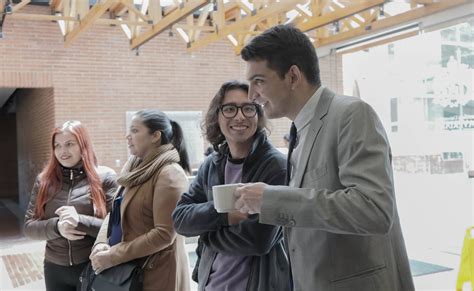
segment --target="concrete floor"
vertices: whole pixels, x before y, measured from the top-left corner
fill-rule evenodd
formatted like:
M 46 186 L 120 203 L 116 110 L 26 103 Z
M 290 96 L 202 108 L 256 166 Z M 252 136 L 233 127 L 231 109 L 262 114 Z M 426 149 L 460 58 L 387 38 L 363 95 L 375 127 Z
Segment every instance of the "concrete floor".
M 0 200 L 0 290 L 5 291 L 34 290 L 45 290 L 43 276 L 43 267 L 44 241 L 32 241 L 23 237 L 21 230 L 22 219 L 21 214 L 16 204 L 6 200 Z M 425 249 L 417 249 L 415 250 L 409 250 L 410 258 L 451 268 L 454 270 L 414 277 L 416 290 L 434 290 L 438 291 L 443 290 L 455 290 L 456 279 L 458 271 L 459 257 L 458 251 Z M 195 247 L 195 243 L 187 245 L 191 252 Z M 462 290 L 472 290 L 468 285 Z M 193 286 L 194 290 L 197 286 Z

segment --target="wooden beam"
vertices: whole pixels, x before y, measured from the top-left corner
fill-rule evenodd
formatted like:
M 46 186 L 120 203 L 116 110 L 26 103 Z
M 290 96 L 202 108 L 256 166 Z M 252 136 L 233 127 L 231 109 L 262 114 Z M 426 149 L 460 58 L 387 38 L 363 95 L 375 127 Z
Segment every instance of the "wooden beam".
M 341 30 L 343 31 L 345 30 L 349 30 L 354 28 L 351 23 L 350 20 L 351 19 L 344 19 L 340 21 Z
M 63 21 L 80 22 L 76 17 L 59 15 L 34 14 L 22 13 L 16 13 L 9 16 L 9 18 L 18 20 L 37 21 Z M 93 23 L 100 25 L 123 25 L 121 24 L 140 26 L 147 27 L 151 27 L 152 25 L 145 22 L 139 21 L 135 21 L 125 20 L 117 18 L 118 19 L 99 18 Z
M 152 27 L 153 24 L 141 21 L 136 21 L 121 19 L 114 19 L 100 18 L 95 21 L 96 24 L 105 25 L 120 25 L 124 24 L 132 26 L 151 27 Z
M 337 1 L 345 6 L 349 6 L 355 4 L 361 4 L 359 3 L 366 1 L 364 0 L 339 0 Z M 399 0 L 391 0 L 394 1 L 401 1 Z M 406 1 L 408 0 L 403 0 Z
M 238 31 L 246 29 L 251 25 L 262 21 L 275 14 L 292 9 L 294 5 L 305 1 L 301 0 L 286 0 L 281 2 L 280 2 L 261 9 L 254 15 L 245 17 L 240 21 L 232 23 L 227 25 L 217 33 L 212 34 L 202 39 L 191 44 L 187 51 L 190 52 L 205 46 L 222 38 L 235 31 Z
M 140 10 L 137 9 L 133 3 L 133 0 L 130 3 L 130 0 L 121 0 L 121 4 L 122 2 L 128 9 L 130 15 L 131 11 L 133 13 L 138 17 L 147 22 L 149 20 L 147 16 L 143 14 Z
M 149 4 L 148 11 L 148 15 L 151 19 L 153 22 L 153 24 L 155 24 L 162 19 L 162 10 L 160 0 L 151 0 Z
M 265 23 L 270 27 L 274 26 L 279 24 L 279 17 L 280 13 L 276 13 L 270 16 L 266 19 L 265 18 Z M 275 5 L 274 0 L 267 0 L 267 7 L 271 5 Z M 295 5 L 298 6 L 298 4 Z M 286 14 L 286 11 L 285 12 Z
M 355 5 L 348 7 L 339 9 L 333 12 L 323 14 L 319 17 L 313 17 L 309 21 L 299 24 L 298 28 L 304 32 L 324 26 L 333 22 L 347 17 L 356 14 L 360 12 L 382 4 L 386 0 L 368 0 L 370 1 L 365 1 L 360 4 Z
M 243 36 L 248 35 L 255 36 L 260 34 L 264 32 L 263 30 L 255 31 L 257 30 L 250 31 L 244 30 L 246 31 L 238 31 L 234 32 L 235 34 L 240 35 L 245 35 Z
M 87 2 L 83 1 L 78 1 L 76 5 L 77 5 L 77 14 L 79 18 L 80 19 L 82 20 L 87 14 L 89 11 L 89 4 L 87 0 Z
M 296 4 L 295 9 L 301 16 L 306 17 L 312 17 L 312 12 L 310 15 L 306 10 L 302 9 L 298 4 L 297 6 Z
M 107 0 L 100 3 L 95 4 L 89 12 L 80 23 L 78 26 L 77 26 L 65 36 L 65 46 L 69 46 L 72 42 L 79 34 L 79 33 L 84 31 L 92 25 L 95 20 L 96 20 L 104 14 L 116 0 Z
M 130 29 L 131 33 L 131 35 L 129 39 L 131 39 L 136 36 L 138 35 L 138 33 L 136 29 L 136 26 L 129 26 L 131 27 L 126 26 Z M 138 16 L 134 13 L 131 13 L 129 10 L 128 16 L 128 20 L 133 21 L 139 21 L 139 20 Z
M 142 3 L 139 11 L 140 11 L 141 14 L 148 18 L 148 20 L 142 20 L 151 23 L 155 23 L 147 16 L 146 15 L 149 7 L 150 1 L 148 0 L 142 0 Z M 142 26 L 135 26 L 134 29 L 134 35 L 139 35 L 142 28 Z
M 216 2 L 217 7 L 217 11 L 213 11 L 212 13 L 212 17 L 216 26 L 217 31 L 218 30 L 222 29 L 225 25 L 225 11 L 224 4 L 223 0 L 215 0 Z
M 52 12 L 57 12 L 61 11 L 62 1 L 63 0 L 50 0 L 49 3 L 49 4 L 51 8 Z
M 252 10 L 245 4 L 240 0 L 236 0 L 236 3 L 240 6 L 242 10 L 244 10 L 248 17 L 249 16 L 252 14 Z
M 262 9 L 264 4 L 262 0 L 253 0 L 252 2 L 253 6 L 253 10 L 255 11 L 258 10 Z
M 377 20 L 379 15 L 379 6 L 376 7 L 372 10 L 374 11 L 367 11 L 367 17 L 365 18 L 366 22 L 365 25 L 371 25 L 369 24 Z
M 347 18 L 350 20 L 351 20 L 360 26 L 361 26 L 365 23 L 364 22 L 360 20 L 356 17 L 355 16 L 351 16 Z M 386 12 L 385 13 L 386 15 Z
M 361 45 L 353 48 L 350 48 L 336 53 L 339 54 L 344 54 L 351 53 L 382 45 L 389 43 L 395 42 L 395 41 L 399 40 L 418 35 L 418 31 L 412 31 L 405 33 L 401 34 L 391 37 Z
M 169 14 L 171 13 L 177 9 L 178 9 L 178 6 L 173 4 L 165 7 L 164 8 L 164 14 L 163 12 L 164 16 L 170 15 Z
M 189 41 L 187 42 L 190 42 L 193 37 L 194 33 L 195 32 L 193 28 L 194 26 L 194 16 L 193 14 L 189 14 L 186 18 L 186 22 L 189 27 L 188 29 L 182 28 L 184 27 L 178 27 L 180 28 L 183 30 L 188 30 L 187 33 L 187 34 Z M 177 28 L 175 25 L 175 29 L 177 30 L 178 26 Z
M 206 6 L 201 12 L 197 21 L 196 26 L 199 27 L 203 27 L 209 15 L 209 8 L 208 10 Z M 193 37 L 189 39 L 192 42 L 197 39 L 198 39 L 202 30 L 197 30 L 193 35 Z M 216 28 L 212 27 L 214 31 L 214 29 Z
M 412 3 L 418 3 L 416 4 L 426 5 L 433 4 L 440 1 L 435 0 L 412 0 Z
M 331 6 L 332 2 L 332 0 L 320 0 L 320 14 L 318 15 L 322 15 L 324 12 L 329 11 L 330 11 L 329 7 Z
M 64 23 L 58 22 L 59 25 L 62 33 L 65 35 L 72 30 L 74 23 L 73 21 L 65 21 Z M 63 15 L 69 17 L 71 17 L 76 18 L 72 15 L 71 10 L 71 1 L 65 0 L 63 3 L 62 7 Z
M 246 42 L 248 34 L 237 34 L 237 40 L 239 44 L 237 47 L 243 47 L 243 46 Z M 254 32 L 257 26 L 256 24 L 252 24 L 246 31 L 249 33 Z M 243 18 L 241 16 L 241 18 L 239 20 Z
M 257 29 L 257 24 L 252 24 L 249 29 L 249 34 L 247 34 L 245 35 L 243 40 L 242 43 L 243 44 L 247 43 L 250 39 L 252 37 L 252 33 Z
M 228 20 L 226 21 L 235 19 L 241 15 L 241 9 L 237 2 L 229 2 L 225 4 L 225 19 Z
M 148 9 L 150 2 L 150 0 L 142 0 L 142 4 L 140 10 L 141 13 L 145 15 L 146 15 L 146 13 Z
M 319 43 L 319 39 L 322 39 L 330 36 L 332 32 L 326 25 L 325 27 L 321 27 L 317 29 L 317 33 L 318 41 Z
M 78 2 L 74 1 L 69 1 L 70 5 L 69 16 L 76 17 L 77 17 L 77 6 Z M 70 32 L 74 29 L 75 25 L 75 22 L 68 22 L 68 26 L 69 26 L 67 31 Z M 67 3 L 68 0 L 66 0 Z
M 258 23 L 256 29 L 257 27 L 260 31 L 264 31 L 270 27 L 270 26 L 265 23 L 263 21 Z
M 317 17 L 321 15 L 322 8 L 321 5 L 320 0 L 311 0 L 311 1 L 309 5 L 313 17 Z
M 128 8 L 121 2 L 116 2 L 118 3 L 114 3 L 109 9 L 109 10 L 113 17 L 120 16 L 122 16 L 126 11 L 127 13 Z
M 68 16 L 56 15 L 36 14 L 20 13 L 16 13 L 9 16 L 9 18 L 18 20 L 37 21 L 63 21 L 80 22 L 76 17 Z M 139 26 L 146 27 L 151 27 L 152 25 L 145 22 L 139 21 L 134 21 L 126 20 L 118 18 L 116 19 L 100 18 L 95 21 L 95 24 L 102 25 L 122 25 L 122 24 Z M 203 30 L 207 30 L 204 27 Z
M 18 11 L 31 2 L 31 0 L 24 0 L 14 6 L 12 10 L 13 12 L 14 13 Z
M 373 22 L 371 25 L 357 28 L 349 31 L 340 33 L 335 35 L 320 39 L 318 47 L 351 39 L 385 29 L 397 26 L 420 18 L 429 15 L 457 6 L 464 4 L 469 0 L 449 0 L 437 3 L 426 6 L 422 6 L 418 8 L 399 14 Z
M 178 28 L 178 27 L 183 29 L 186 30 L 190 30 L 211 31 L 215 31 L 215 28 L 211 26 L 207 25 L 200 25 L 202 26 L 196 25 L 178 24 L 172 27 L 174 27 Z
M 243 41 L 239 40 L 239 44 L 234 49 L 235 54 L 238 55 L 239 55 L 244 46 L 249 40 L 252 36 L 257 35 L 262 33 L 264 31 L 255 31 L 255 30 L 257 26 L 256 24 L 253 24 L 248 31 L 237 32 L 238 38 L 239 39 L 242 37 L 246 37 L 242 40 Z
M 149 30 L 136 37 L 131 40 L 131 49 L 134 49 L 142 45 L 157 35 L 165 30 L 172 25 L 178 22 L 189 14 L 209 3 L 210 0 L 190 0 L 185 3 L 181 9 L 175 10 L 168 15 L 163 18 L 160 22 L 155 25 Z

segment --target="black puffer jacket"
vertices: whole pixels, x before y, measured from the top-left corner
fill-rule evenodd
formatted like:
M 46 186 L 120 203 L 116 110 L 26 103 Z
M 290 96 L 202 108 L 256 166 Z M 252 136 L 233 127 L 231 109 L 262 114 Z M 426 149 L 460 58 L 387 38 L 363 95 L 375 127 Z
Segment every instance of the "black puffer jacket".
M 258 214 L 254 215 L 236 225 L 229 226 L 227 213 L 219 213 L 215 210 L 212 195 L 212 186 L 224 184 L 224 171 L 229 152 L 228 148 L 224 148 L 223 153 L 215 153 L 209 156 L 201 166 L 188 192 L 183 194 L 173 214 L 175 228 L 178 233 L 187 236 L 200 236 L 203 245 L 198 272 L 199 290 L 203 290 L 207 282 L 214 259 L 217 253 L 221 253 L 252 257 L 249 280 L 246 290 L 251 291 L 263 290 L 268 291 L 276 290 L 287 291 L 289 286 L 290 279 L 288 261 L 283 245 L 281 228 L 276 226 L 260 224 L 258 220 Z M 274 185 L 280 185 L 284 183 L 286 175 L 286 158 L 270 144 L 263 132 L 257 132 L 250 154 L 244 161 L 242 173 L 242 182 L 263 182 Z
M 46 261 L 59 265 L 67 266 L 79 264 L 88 261 L 91 250 L 103 220 L 94 216 L 94 211 L 90 194 L 90 187 L 88 183 L 86 175 L 82 168 L 72 169 L 63 168 L 63 181 L 61 190 L 53 195 L 53 197 L 46 203 L 44 217 L 40 220 L 34 218 L 39 182 L 37 178 L 30 197 L 30 201 L 25 216 L 25 235 L 31 239 L 42 240 L 47 240 L 45 256 Z M 62 237 L 58 231 L 57 227 L 58 217 L 54 212 L 60 207 L 66 205 L 74 206 L 79 216 L 80 221 L 77 229 L 87 234 L 83 240 L 70 241 Z M 102 183 L 103 190 L 106 196 L 106 204 L 107 212 L 110 211 L 113 196 L 117 188 L 116 179 L 116 173 L 111 169 L 107 167 L 99 166 L 97 170 Z

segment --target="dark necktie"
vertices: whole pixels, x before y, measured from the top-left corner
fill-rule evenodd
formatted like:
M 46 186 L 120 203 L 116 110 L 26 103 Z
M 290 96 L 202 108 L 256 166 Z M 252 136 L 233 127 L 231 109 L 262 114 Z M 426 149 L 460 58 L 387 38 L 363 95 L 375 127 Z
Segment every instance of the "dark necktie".
M 286 185 L 289 185 L 290 180 L 291 176 L 291 171 L 292 167 L 291 162 L 291 156 L 294 149 L 296 145 L 297 137 L 297 130 L 295 125 L 292 121 L 291 130 L 290 128 L 289 144 L 287 162 L 287 172 Z

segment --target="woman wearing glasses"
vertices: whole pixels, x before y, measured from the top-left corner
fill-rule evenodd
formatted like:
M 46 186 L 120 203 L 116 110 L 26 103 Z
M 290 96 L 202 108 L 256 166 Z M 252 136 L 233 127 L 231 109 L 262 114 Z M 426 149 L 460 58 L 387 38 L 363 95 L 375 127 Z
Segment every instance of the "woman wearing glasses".
M 275 185 L 284 183 L 286 172 L 286 158 L 269 143 L 265 131 L 266 119 L 260 106 L 248 101 L 248 85 L 232 80 L 223 84 L 211 102 L 203 127 L 208 141 L 213 145 L 215 152 L 209 156 L 201 166 L 195 179 L 191 185 L 188 192 L 183 194 L 173 214 L 174 225 L 177 232 L 186 236 L 200 236 L 202 247 L 198 269 L 198 290 L 214 291 L 221 290 L 288 290 L 289 282 L 289 272 L 288 263 L 283 246 L 281 228 L 258 223 L 258 215 L 248 215 L 235 211 L 227 213 L 219 213 L 215 210 L 212 195 L 212 186 L 223 184 L 255 182 L 264 182 Z

